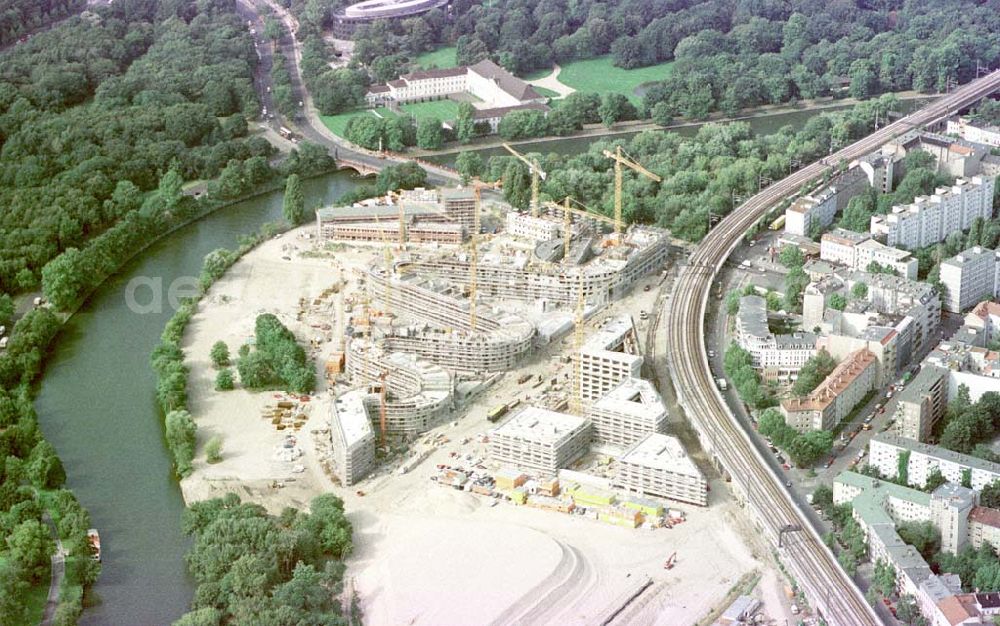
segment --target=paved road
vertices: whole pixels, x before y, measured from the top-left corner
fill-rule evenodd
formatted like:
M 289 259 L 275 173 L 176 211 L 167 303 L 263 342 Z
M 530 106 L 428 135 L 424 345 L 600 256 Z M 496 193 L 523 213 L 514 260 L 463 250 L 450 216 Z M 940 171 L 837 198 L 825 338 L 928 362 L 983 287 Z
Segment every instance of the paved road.
M 333 134 L 322 122 L 302 79 L 300 66 L 301 60 L 301 44 L 295 37 L 298 27 L 296 20 L 289 12 L 277 3 L 270 0 L 260 3 L 265 7 L 253 4 L 251 0 L 238 0 L 237 9 L 241 16 L 252 23 L 257 33 L 254 37 L 263 40 L 264 13 L 277 17 L 282 33 L 277 44 L 285 59 L 290 77 L 294 101 L 303 103 L 300 114 L 293 120 L 287 120 L 288 125 L 297 129 L 306 140 L 326 147 L 338 162 L 351 161 L 371 168 L 377 171 L 388 165 L 405 162 L 410 159 L 393 155 L 381 155 L 355 145 Z M 269 44 L 258 45 L 258 50 L 261 54 L 261 66 L 266 68 L 261 83 L 264 88 L 262 105 L 266 107 L 269 115 L 277 115 L 271 95 L 266 89 L 271 84 L 270 69 L 273 61 Z M 421 166 L 428 172 L 428 182 L 437 185 L 453 185 L 460 180 L 458 174 L 448 169 L 421 162 Z
M 56 544 L 56 551 L 51 558 L 51 575 L 48 595 L 41 626 L 49 626 L 53 624 L 54 617 L 59 601 L 60 590 L 65 571 L 65 562 L 66 552 L 59 537 L 55 524 L 47 512 L 43 515 L 43 520 L 49 527 L 50 533 Z
M 715 462 L 733 481 L 733 489 L 765 537 L 782 546 L 779 551 L 812 605 L 832 624 L 856 625 L 879 624 L 883 618 L 868 605 L 862 594 L 821 539 L 811 508 L 801 503 L 784 485 L 785 479 L 771 466 L 772 455 L 762 453 L 744 425 L 729 411 L 713 381 L 705 349 L 705 321 L 710 289 L 723 263 L 740 242 L 744 234 L 779 201 L 832 169 L 831 165 L 864 155 L 901 133 L 935 121 L 978 100 L 1000 87 L 1000 70 L 960 88 L 912 114 L 831 155 L 796 172 L 770 186 L 734 211 L 706 236 L 682 270 L 668 306 L 666 354 L 670 357 L 671 371 L 678 394 L 706 452 L 713 456 Z M 781 533 L 791 527 L 799 530 Z

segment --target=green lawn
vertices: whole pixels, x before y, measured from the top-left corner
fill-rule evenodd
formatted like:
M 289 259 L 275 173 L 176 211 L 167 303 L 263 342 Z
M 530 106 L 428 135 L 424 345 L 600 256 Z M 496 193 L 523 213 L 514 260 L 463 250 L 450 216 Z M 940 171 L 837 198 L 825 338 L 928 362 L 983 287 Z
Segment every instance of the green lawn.
M 644 83 L 661 80 L 667 77 L 671 69 L 672 62 L 630 70 L 625 70 L 614 66 L 610 55 L 599 58 L 572 62 L 563 66 L 558 78 L 560 82 L 579 91 L 602 93 L 622 93 L 635 102 L 641 99 L 635 95 L 635 88 Z
M 443 69 L 457 67 L 456 58 L 456 47 L 450 46 L 423 53 L 413 59 L 413 63 L 426 69 L 432 66 Z
M 523 80 L 528 81 L 540 79 L 552 73 L 553 68 L 549 67 L 551 68 L 540 69 L 525 73 L 524 75 L 518 76 Z
M 396 114 L 384 108 L 378 108 L 373 110 L 365 109 L 360 109 L 346 112 L 330 116 L 320 116 L 321 121 L 336 135 L 344 138 L 346 125 L 351 117 L 362 115 L 374 115 L 373 111 L 384 117 L 392 117 Z
M 422 117 L 435 117 L 442 121 L 453 119 L 457 116 L 459 104 L 451 100 L 445 99 L 426 102 L 407 104 L 401 105 L 401 110 L 406 113 L 418 119 Z

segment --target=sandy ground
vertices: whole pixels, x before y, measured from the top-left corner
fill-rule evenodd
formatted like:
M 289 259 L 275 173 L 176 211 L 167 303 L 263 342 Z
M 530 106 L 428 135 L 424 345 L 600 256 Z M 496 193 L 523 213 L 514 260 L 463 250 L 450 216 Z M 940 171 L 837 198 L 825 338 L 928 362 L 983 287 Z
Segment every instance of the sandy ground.
M 532 85 L 549 89 L 558 93 L 560 97 L 565 97 L 577 90 L 564 84 L 559 81 L 558 77 L 561 71 L 561 67 L 557 64 L 555 64 L 552 72 L 542 78 L 526 82 Z
M 491 499 L 441 486 L 430 480 L 438 463 L 452 462 L 449 452 L 483 454 L 476 436 L 488 432 L 487 410 L 500 402 L 534 397 L 530 385 L 515 383 L 521 373 L 561 376 L 569 367 L 554 357 L 568 348 L 562 340 L 552 344 L 506 376 L 447 424 L 435 429 L 450 439 L 407 475 L 394 472 L 398 459 L 351 489 L 336 486 L 319 464 L 331 392 L 323 387 L 302 407 L 309 421 L 295 433 L 298 458 L 279 461 L 275 456 L 287 437 L 259 414 L 262 407 L 275 402 L 274 393 L 216 392 L 209 351 L 215 340 L 225 340 L 233 353 L 253 332 L 253 321 L 260 312 L 273 312 L 303 341 L 317 337 L 313 319 L 296 320 L 300 297 L 314 298 L 363 263 L 379 255 L 374 248 L 351 249 L 321 258 L 301 254 L 311 248 L 308 226 L 263 244 L 240 260 L 208 293 L 186 332 L 184 347 L 190 369 L 190 408 L 199 427 L 195 472 L 180 484 L 188 503 L 233 492 L 276 513 L 286 506 L 307 507 L 312 496 L 329 491 L 342 497 L 355 529 L 355 550 L 349 562 L 348 578 L 361 597 L 366 621 L 373 624 L 591 624 L 611 615 L 647 578 L 652 584 L 614 620 L 615 624 L 696 624 L 715 609 L 739 579 L 753 570 L 770 571 L 743 519 L 726 494 L 725 482 L 713 481 L 709 508 L 670 503 L 686 512 L 689 520 L 673 529 L 633 530 L 609 526 L 587 518 L 501 503 L 491 507 Z M 598 315 L 590 325 L 617 311 L 651 310 L 657 296 L 656 277 L 649 278 L 650 292 L 637 288 L 629 299 Z M 773 571 L 758 589 L 773 616 L 784 612 L 781 576 Z M 213 434 L 223 437 L 223 461 L 206 464 L 203 445 Z M 323 342 L 313 355 L 322 363 L 334 344 Z M 677 551 L 677 566 L 664 570 L 663 561 Z M 643 341 L 647 322 L 637 322 Z M 335 306 L 327 317 L 335 329 Z M 357 286 L 350 284 L 345 291 L 349 297 Z

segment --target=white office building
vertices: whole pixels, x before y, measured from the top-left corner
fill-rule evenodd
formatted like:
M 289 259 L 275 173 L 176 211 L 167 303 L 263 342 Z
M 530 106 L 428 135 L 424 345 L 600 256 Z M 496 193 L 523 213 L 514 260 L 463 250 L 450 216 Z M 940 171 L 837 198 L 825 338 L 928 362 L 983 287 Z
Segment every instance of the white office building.
M 945 289 L 942 305 L 945 310 L 956 313 L 969 309 L 982 301 L 996 297 L 1000 291 L 1000 252 L 975 246 L 941 262 L 940 269 L 940 279 Z
M 890 214 L 872 216 L 870 230 L 875 236 L 883 236 L 889 246 L 900 246 L 911 250 L 924 247 L 943 241 L 953 232 L 967 230 L 976 218 L 991 219 L 993 212 L 992 205 L 995 181 L 994 177 L 974 176 L 969 179 L 959 177 L 951 187 L 939 187 L 932 196 L 918 196 L 912 204 L 894 206 Z
M 585 453 L 590 439 L 590 423 L 586 419 L 533 406 L 529 406 L 514 415 L 501 425 L 490 432 L 489 452 L 490 460 L 501 465 L 509 465 L 542 476 L 555 476 L 560 468 L 567 468 Z
M 649 380 L 635 378 L 628 378 L 590 406 L 587 415 L 592 423 L 594 440 L 600 443 L 623 447 L 631 445 L 648 434 L 665 431 L 668 416 L 666 407 L 656 389 Z
M 630 315 L 625 314 L 613 318 L 604 323 L 598 331 L 587 339 L 580 351 L 580 374 L 581 398 L 586 405 L 602 398 L 623 382 L 631 378 L 641 378 L 641 368 L 643 361 L 634 324 Z
M 680 443 L 676 438 L 658 433 L 650 433 L 637 442 L 618 459 L 620 465 L 619 472 L 611 482 L 614 486 L 645 494 L 704 506 L 708 504 L 708 483 L 697 467 L 685 453 Z

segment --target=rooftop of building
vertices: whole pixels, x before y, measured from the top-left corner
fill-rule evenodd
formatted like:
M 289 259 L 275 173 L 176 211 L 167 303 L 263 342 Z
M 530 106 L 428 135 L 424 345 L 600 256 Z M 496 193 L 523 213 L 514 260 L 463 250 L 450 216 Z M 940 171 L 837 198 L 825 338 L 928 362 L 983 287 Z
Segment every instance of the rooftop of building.
M 933 575 L 927 578 L 924 582 L 920 584 L 920 588 L 927 597 L 936 602 L 946 597 L 954 595 L 962 592 L 960 575 L 948 573 L 937 575 Z
M 949 482 L 941 485 L 931 493 L 933 500 L 942 500 L 947 502 L 949 506 L 961 509 L 975 505 L 976 501 L 976 491 L 958 484 Z
M 653 418 L 666 414 L 666 407 L 660 395 L 653 384 L 648 380 L 629 377 L 592 405 L 594 409 L 604 410 L 628 414 L 640 417 Z
M 365 203 L 342 206 L 332 206 L 317 208 L 316 215 L 320 221 L 341 220 L 349 219 L 360 222 L 368 221 L 376 218 L 388 220 L 398 220 L 400 206 L 390 204 L 372 203 Z M 408 203 L 404 201 L 403 205 L 404 217 L 414 217 L 443 214 L 443 209 L 436 205 L 419 202 Z
M 900 261 L 912 256 L 911 252 L 888 246 L 874 239 L 867 239 L 857 245 L 858 249 L 867 250 L 886 256 L 894 257 L 890 260 Z
M 853 271 L 848 274 L 848 282 L 852 285 L 858 282 L 863 282 L 869 287 L 869 297 L 874 289 L 882 289 L 893 290 L 901 294 L 906 295 L 923 303 L 928 302 L 935 294 L 934 287 L 927 283 L 912 280 L 893 274 L 880 273 L 874 274 L 862 271 Z
M 501 90 L 522 101 L 526 100 L 537 99 L 541 97 L 535 89 L 530 85 L 488 59 L 484 59 L 472 65 L 467 69 L 485 78 L 495 81 Z
M 420 70 L 399 76 L 400 78 L 409 81 L 454 77 L 466 75 L 468 71 L 466 67 L 456 67 L 452 68 L 437 68 L 425 70 Z
M 613 317 L 606 321 L 593 333 L 586 338 L 581 349 L 588 352 L 610 350 L 622 343 L 627 335 L 635 333 L 634 322 L 630 314 L 624 313 Z
M 898 394 L 898 402 L 909 402 L 920 403 L 926 395 L 931 393 L 934 389 L 947 374 L 946 369 L 933 364 L 924 364 L 918 373 Z
M 619 458 L 619 462 L 630 463 L 658 470 L 663 470 L 696 478 L 703 480 L 703 476 L 695 464 L 688 456 L 677 438 L 659 433 L 650 433 L 627 450 Z
M 972 508 L 968 517 L 969 522 L 977 522 L 980 524 L 1000 529 L 1000 510 L 982 506 L 976 506 Z
M 528 406 L 512 416 L 498 427 L 493 430 L 494 434 L 545 444 L 557 444 L 571 435 L 584 429 L 588 423 L 587 419 L 534 406 Z
M 941 261 L 941 267 L 948 266 L 961 268 L 966 265 L 978 262 L 989 258 L 993 259 L 1000 258 L 1000 254 L 996 250 L 985 248 L 978 246 L 973 246 L 948 259 Z
M 823 234 L 821 237 L 821 242 L 828 241 L 844 245 L 856 245 L 867 240 L 871 239 L 870 233 L 865 233 L 853 231 L 841 228 L 836 228 L 831 231 Z
M 960 465 L 993 473 L 1000 474 L 1000 464 L 994 463 L 968 455 L 952 451 L 939 446 L 918 442 L 912 439 L 902 437 L 890 431 L 877 433 L 872 439 L 872 443 L 880 443 L 923 454 L 931 457 L 949 461 Z M 921 371 L 926 370 L 928 366 L 924 366 Z
M 973 594 L 962 594 L 960 595 L 952 595 L 939 600 L 936 605 L 948 624 L 955 626 L 966 623 L 971 619 L 978 618 L 980 614 Z
M 931 495 L 922 491 L 855 472 L 845 470 L 836 476 L 835 482 L 860 489 L 864 492 L 872 492 L 886 495 L 922 506 L 929 507 Z
M 361 441 L 367 437 L 374 435 L 370 419 L 364 401 L 368 394 L 367 389 L 354 389 L 337 396 L 331 404 L 332 426 L 339 428 L 347 447 Z
M 1000 353 L 977 345 L 973 342 L 967 341 L 960 341 L 954 337 L 948 341 L 941 341 L 925 359 L 929 363 L 956 371 L 972 371 L 978 374 L 990 376 L 1000 374 Z M 967 329 L 971 332 L 975 329 Z
M 803 268 L 804 271 L 811 276 L 821 276 L 825 277 L 834 274 L 837 268 L 829 262 L 817 259 L 810 259 L 804 263 Z
M 875 354 L 866 348 L 862 348 L 851 353 L 810 393 L 805 398 L 789 398 L 782 401 L 782 407 L 789 411 L 802 411 L 823 410 L 835 401 L 837 397 L 852 385 L 857 378 L 876 362 Z
M 800 349 L 805 350 L 814 348 L 818 337 L 816 334 L 807 332 L 795 332 L 788 334 L 783 334 L 775 335 L 775 341 L 778 348 L 787 350 L 794 349 Z
M 549 106 L 545 104 L 537 102 L 527 102 L 520 104 L 501 107 L 484 108 L 476 109 L 473 113 L 473 119 L 478 120 L 486 120 L 496 118 L 500 118 L 514 111 L 527 111 L 532 110 L 546 112 L 550 110 Z
M 1000 303 L 993 301 L 982 301 L 975 306 L 966 316 L 972 315 L 984 320 L 992 316 L 1000 317 Z
M 744 333 L 748 334 L 755 337 L 766 337 L 772 334 L 767 324 L 767 311 L 766 302 L 763 297 L 755 295 L 747 295 L 740 298 L 737 316 L 737 323 Z

